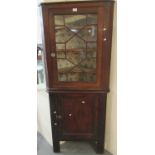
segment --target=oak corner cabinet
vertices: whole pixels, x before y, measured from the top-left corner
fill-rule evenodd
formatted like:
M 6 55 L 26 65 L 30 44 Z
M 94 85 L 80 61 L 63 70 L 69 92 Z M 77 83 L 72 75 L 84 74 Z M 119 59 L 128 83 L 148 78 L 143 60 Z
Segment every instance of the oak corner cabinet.
M 109 89 L 110 58 L 111 54 L 112 31 L 113 19 L 113 11 L 114 1 L 110 0 L 89 0 L 85 1 L 74 1 L 45 3 L 41 3 L 43 30 L 43 40 L 47 85 L 47 90 L 49 94 L 50 103 L 51 121 L 53 140 L 53 148 L 54 152 L 60 152 L 60 141 L 77 141 L 82 140 L 90 142 L 95 146 L 97 153 L 102 153 L 104 149 L 105 115 L 106 115 L 106 100 Z

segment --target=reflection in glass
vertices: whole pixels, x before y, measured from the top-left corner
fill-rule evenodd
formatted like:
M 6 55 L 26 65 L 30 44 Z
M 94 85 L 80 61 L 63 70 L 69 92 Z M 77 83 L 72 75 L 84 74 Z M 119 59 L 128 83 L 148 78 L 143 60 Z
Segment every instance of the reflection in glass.
M 81 81 L 85 82 L 89 82 L 96 81 L 96 74 L 94 73 L 83 73 L 80 80 Z
M 70 28 L 74 27 L 77 27 L 86 25 L 86 15 L 66 15 L 65 18 L 65 25 L 68 27 L 72 27 Z
M 56 44 L 56 50 L 57 58 L 65 58 L 66 57 L 65 54 L 65 44 Z
M 94 58 L 90 58 L 88 59 L 87 57 L 87 59 L 83 61 L 80 65 L 80 66 L 83 70 L 85 72 L 91 72 L 92 71 L 93 73 L 95 68 L 96 70 L 96 59 Z
M 55 20 L 54 18 L 55 22 L 55 25 L 64 25 L 64 19 L 62 15 L 59 15 L 55 16 Z
M 69 74 L 68 72 L 68 81 L 79 81 L 80 77 L 79 73 L 74 72 L 70 72 Z
M 87 41 L 96 41 L 97 36 L 96 27 L 97 26 L 92 25 L 94 26 L 88 26 L 81 30 L 78 34 L 80 37 Z
M 67 60 L 68 60 L 74 64 L 78 64 L 79 63 L 84 59 L 85 59 L 86 55 L 86 52 L 84 50 L 76 49 L 78 50 L 73 50 L 67 51 L 66 56 L 67 54 Z
M 71 69 L 74 65 L 72 63 L 65 59 L 57 59 L 57 65 L 59 72 L 64 73 Z
M 86 48 L 86 44 L 84 40 L 81 39 L 77 36 L 74 37 L 66 43 L 66 49 L 75 49 Z
M 63 26 L 59 26 L 58 28 L 57 26 L 55 32 L 56 30 L 56 37 L 55 35 L 56 39 L 57 44 L 58 42 L 60 43 L 64 43 L 70 38 L 73 36 L 73 33 L 64 27 Z
M 58 80 L 61 81 L 67 81 L 67 75 L 63 73 L 58 73 Z
M 96 49 L 96 42 L 88 42 L 87 44 L 87 48 L 94 49 Z
M 65 58 L 65 51 L 59 50 L 57 50 L 56 54 L 57 52 L 57 58 Z
M 87 17 L 87 22 L 88 26 L 90 24 L 97 24 L 97 17 L 94 13 L 94 16 L 93 14 L 89 14 Z
M 87 57 L 90 58 L 96 58 L 96 51 L 92 49 L 87 49 Z
M 65 44 L 56 44 L 56 49 L 65 49 Z

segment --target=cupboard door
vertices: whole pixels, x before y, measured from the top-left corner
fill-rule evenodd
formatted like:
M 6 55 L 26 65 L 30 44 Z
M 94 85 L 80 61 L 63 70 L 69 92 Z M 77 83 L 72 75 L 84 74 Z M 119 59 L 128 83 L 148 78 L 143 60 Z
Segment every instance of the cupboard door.
M 89 138 L 93 138 L 94 134 L 95 136 L 95 131 L 97 120 L 97 109 L 98 105 L 97 101 L 97 97 L 96 95 L 84 94 L 63 94 L 61 100 L 61 114 L 62 118 L 60 126 L 61 130 L 62 137 L 64 137 L 68 138 L 73 137 L 79 139 L 80 137 Z
M 107 92 L 109 89 L 110 59 L 112 35 L 113 7 L 113 3 L 106 3 L 108 2 L 100 4 L 92 4 L 92 7 L 75 3 L 71 4 L 63 5 L 59 6 L 59 5 L 54 6 L 52 5 L 44 5 L 42 9 L 43 11 L 44 36 L 45 48 L 45 52 L 47 80 L 48 89 L 53 90 L 103 90 Z
M 50 54 L 51 56 L 49 62 L 51 65 L 50 70 L 48 70 L 50 78 L 49 82 L 50 88 L 62 89 L 62 87 L 66 89 L 81 89 L 95 88 L 100 87 L 100 81 L 101 75 L 100 77 L 101 72 L 100 71 L 102 67 L 102 61 L 98 59 L 102 59 L 101 36 L 100 31 L 102 30 L 99 18 L 99 13 L 98 8 L 77 8 L 78 10 L 77 12 L 73 12 L 71 8 L 63 10 L 56 9 L 51 10 L 49 18 L 50 28 L 50 43 L 51 47 Z

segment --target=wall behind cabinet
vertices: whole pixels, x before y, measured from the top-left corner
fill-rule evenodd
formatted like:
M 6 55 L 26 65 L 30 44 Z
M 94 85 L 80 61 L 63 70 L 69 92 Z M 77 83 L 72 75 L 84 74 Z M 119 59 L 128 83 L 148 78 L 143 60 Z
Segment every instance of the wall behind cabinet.
M 107 109 L 106 122 L 106 126 L 105 143 L 105 148 L 115 155 L 117 155 L 117 20 L 116 16 L 117 12 L 117 5 L 115 2 L 114 13 L 113 30 L 112 50 L 111 57 L 111 64 L 110 81 L 110 93 L 108 94 L 107 103 Z

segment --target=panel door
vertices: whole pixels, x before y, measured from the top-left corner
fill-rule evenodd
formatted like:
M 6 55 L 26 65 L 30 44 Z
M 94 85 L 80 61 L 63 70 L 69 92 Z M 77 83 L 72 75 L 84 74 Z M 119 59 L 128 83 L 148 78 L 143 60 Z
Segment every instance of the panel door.
M 51 10 L 49 18 L 50 26 L 50 42 L 51 48 L 50 55 L 51 55 L 50 59 L 51 67 L 49 68 L 51 73 L 49 78 L 53 80 L 50 83 L 51 87 L 59 89 L 59 88 L 74 89 L 85 89 L 90 88 L 94 89 L 95 88 L 100 87 L 101 77 L 102 59 L 101 61 L 102 55 L 102 41 L 100 36 L 101 34 L 101 24 L 98 24 L 102 21 L 99 18 L 99 12 L 97 8 L 69 8 L 62 10 L 56 9 Z
M 61 106 L 60 111 L 61 115 L 60 128 L 61 134 L 60 134 L 63 138 L 67 138 L 80 139 L 80 138 L 84 139 L 86 138 L 87 139 L 95 137 L 96 131 L 97 119 L 98 115 L 97 110 L 98 112 L 98 106 L 97 97 L 96 95 L 76 94 L 63 94 L 65 95 L 61 95 L 61 102 L 60 100 Z
M 111 49 L 113 17 L 113 3 L 104 2 L 106 3 L 75 3 L 48 5 L 42 5 L 43 17 L 44 35 L 46 66 L 47 84 L 49 89 L 54 90 L 101 90 L 108 91 L 109 89 L 110 58 Z

